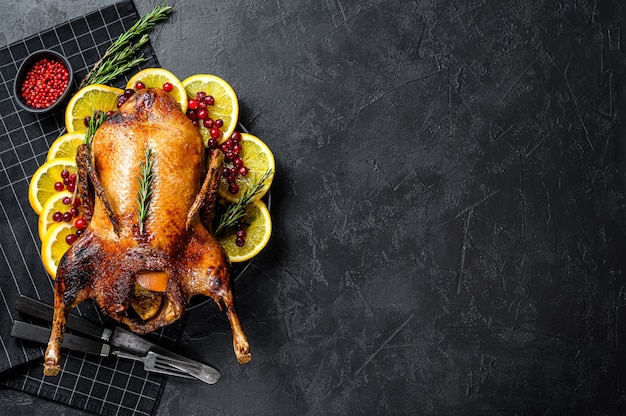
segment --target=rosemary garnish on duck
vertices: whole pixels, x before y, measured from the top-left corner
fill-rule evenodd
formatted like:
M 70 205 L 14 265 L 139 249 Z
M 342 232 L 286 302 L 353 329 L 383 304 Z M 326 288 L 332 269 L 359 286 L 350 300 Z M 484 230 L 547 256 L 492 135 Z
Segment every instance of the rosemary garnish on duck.
M 224 213 L 220 216 L 218 225 L 215 230 L 215 234 L 217 235 L 229 228 L 236 226 L 246 215 L 245 208 L 252 202 L 252 198 L 260 192 L 266 179 L 272 175 L 273 171 L 271 169 L 266 171 L 260 179 L 255 181 L 253 185 L 244 192 L 237 202 L 228 206 Z
M 144 227 L 149 211 L 150 198 L 152 193 L 152 184 L 154 177 L 153 171 L 154 163 L 154 155 L 152 147 L 148 146 L 145 151 L 145 158 L 142 162 L 140 176 L 138 179 L 139 184 L 138 201 L 138 210 L 137 208 L 139 232 L 141 236 L 144 234 Z
M 102 111 L 95 111 L 89 119 L 88 125 L 85 134 L 85 142 L 89 147 L 97 130 L 104 122 L 107 118 L 107 113 Z

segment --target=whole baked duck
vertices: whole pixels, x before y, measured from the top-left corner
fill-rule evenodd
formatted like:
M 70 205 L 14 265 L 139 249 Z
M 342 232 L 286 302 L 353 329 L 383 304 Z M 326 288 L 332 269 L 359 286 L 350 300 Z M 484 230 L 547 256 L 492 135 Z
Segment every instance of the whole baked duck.
M 200 134 L 170 95 L 160 89 L 144 89 L 136 93 L 99 127 L 90 145 L 84 143 L 77 150 L 78 187 L 82 202 L 83 215 L 88 222 L 83 235 L 72 245 L 60 262 L 54 284 L 54 313 L 52 331 L 44 359 L 44 375 L 57 375 L 60 368 L 60 351 L 67 314 L 71 308 L 92 297 L 105 314 L 126 325 L 137 334 L 151 332 L 180 318 L 193 295 L 204 295 L 213 299 L 221 309 L 224 304 L 232 330 L 235 355 L 241 364 L 251 359 L 248 342 L 236 313 L 230 283 L 230 266 L 227 256 L 207 227 L 215 202 L 222 162 L 221 152 L 206 150 Z

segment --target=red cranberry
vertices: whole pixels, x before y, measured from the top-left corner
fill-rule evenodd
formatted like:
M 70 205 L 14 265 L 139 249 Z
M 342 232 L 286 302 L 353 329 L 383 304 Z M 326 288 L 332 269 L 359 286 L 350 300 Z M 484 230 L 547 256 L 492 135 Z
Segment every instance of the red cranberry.
M 197 116 L 198 118 L 203 120 L 207 118 L 208 116 L 208 111 L 205 109 L 199 109 L 197 112 Z
M 194 110 L 198 108 L 198 102 L 194 99 L 188 99 L 188 109 L 193 110 Z
M 65 187 L 65 185 L 61 182 L 55 182 L 54 187 L 55 190 L 58 191 L 62 191 Z
M 210 129 L 210 136 L 217 139 L 218 138 L 220 138 L 222 134 L 218 127 L 214 127 Z
M 53 214 L 52 218 L 54 222 L 61 222 L 63 219 L 63 215 L 62 213 L 57 211 Z
M 173 91 L 173 85 L 169 82 L 165 82 L 162 87 L 163 90 L 167 92 L 169 92 Z
M 67 244 L 70 245 L 72 245 L 77 239 L 78 238 L 76 234 L 68 234 L 65 239 Z
M 78 218 L 77 218 L 74 223 L 75 228 L 79 229 L 80 230 L 84 229 L 87 225 L 87 224 L 86 220 L 82 217 Z
M 145 88 L 145 84 L 143 82 L 139 81 L 137 83 L 136 81 L 135 88 L 137 90 L 141 90 Z

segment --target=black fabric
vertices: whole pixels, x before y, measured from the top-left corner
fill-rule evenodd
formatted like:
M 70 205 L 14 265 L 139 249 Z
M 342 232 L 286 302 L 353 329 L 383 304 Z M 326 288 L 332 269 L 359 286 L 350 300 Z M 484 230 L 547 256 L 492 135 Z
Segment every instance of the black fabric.
M 52 302 L 52 283 L 40 262 L 40 242 L 37 230 L 37 217 L 30 207 L 28 196 L 29 180 L 37 168 L 45 161 L 48 147 L 64 130 L 63 113 L 36 116 L 23 111 L 14 101 L 12 86 L 19 65 L 32 52 L 42 48 L 55 50 L 66 56 L 72 64 L 77 84 L 102 55 L 110 43 L 140 18 L 132 1 L 124 1 L 44 31 L 0 50 L 0 279 L 0 385 L 18 389 L 96 413 L 108 415 L 150 415 L 157 403 L 165 378 L 157 375 L 148 375 L 138 363 L 112 358 L 96 358 L 74 353 L 64 353 L 61 376 L 55 377 L 43 377 L 42 345 L 17 340 L 9 335 L 11 324 L 15 319 L 29 320 L 15 311 L 16 299 L 21 294 Z M 176 324 L 150 336 L 153 340 L 167 347 L 172 347 L 181 329 L 181 324 Z M 74 312 L 97 321 L 102 319 L 91 302 L 86 302 Z M 151 47 L 148 43 L 142 51 L 148 60 L 141 67 L 160 66 Z M 122 88 L 128 80 L 120 78 L 111 84 Z

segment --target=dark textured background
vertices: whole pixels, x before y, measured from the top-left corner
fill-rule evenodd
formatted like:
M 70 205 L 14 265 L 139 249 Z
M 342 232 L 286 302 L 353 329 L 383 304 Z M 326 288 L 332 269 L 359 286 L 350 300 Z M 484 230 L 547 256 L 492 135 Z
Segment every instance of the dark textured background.
M 620 0 L 466 1 L 318 1 L 170 0 L 177 11 L 153 33 L 152 42 L 160 63 L 180 78 L 206 71 L 226 78 L 238 93 L 242 109 L 241 122 L 275 151 L 278 172 L 273 189 L 274 234 L 269 246 L 235 285 L 239 313 L 252 346 L 253 362 L 242 367 L 235 362 L 226 318 L 211 304 L 190 311 L 178 351 L 219 367 L 225 375 L 216 386 L 170 379 L 156 415 L 338 415 L 342 414 L 479 415 L 626 415 L 626 375 L 624 166 L 626 153 L 624 117 L 624 7 Z M 5 18 L 0 20 L 0 44 L 5 44 L 114 2 L 109 0 L 28 0 L 17 2 L 1 1 Z M 0 390 L 0 414 L 83 416 L 82 412 L 9 390 Z M 161 1 L 135 1 L 141 15 Z

